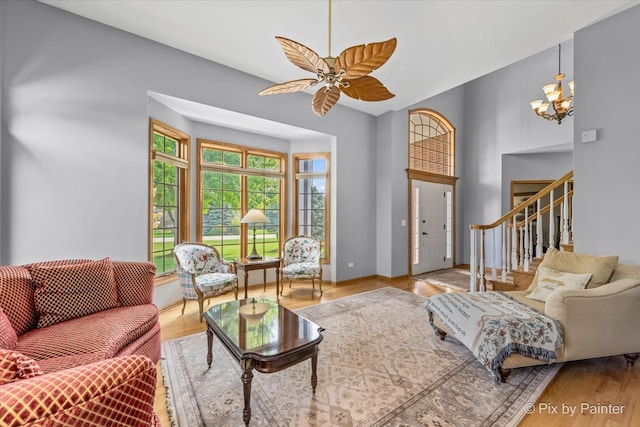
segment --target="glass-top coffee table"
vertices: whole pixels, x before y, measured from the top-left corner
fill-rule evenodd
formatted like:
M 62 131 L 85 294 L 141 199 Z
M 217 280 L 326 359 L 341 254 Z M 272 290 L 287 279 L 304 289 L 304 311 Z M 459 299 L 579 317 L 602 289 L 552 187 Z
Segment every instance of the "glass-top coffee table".
M 323 328 L 269 299 L 250 298 L 225 303 L 211 307 L 203 314 L 207 324 L 207 340 L 208 344 L 207 363 L 210 369 L 212 362 L 212 347 L 214 335 L 219 338 L 223 345 L 239 363 L 242 371 L 241 379 L 243 384 L 244 401 L 243 419 L 246 427 L 250 424 L 251 412 L 250 403 L 252 374 L 253 368 L 262 373 L 272 373 L 294 365 L 310 358 L 312 371 L 311 376 L 312 389 L 314 394 L 317 384 L 317 359 Z

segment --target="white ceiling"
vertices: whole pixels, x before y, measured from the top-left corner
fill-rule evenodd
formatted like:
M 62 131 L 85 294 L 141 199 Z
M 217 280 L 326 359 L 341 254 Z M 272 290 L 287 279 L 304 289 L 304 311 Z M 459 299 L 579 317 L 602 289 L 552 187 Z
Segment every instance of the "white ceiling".
M 396 111 L 491 72 L 572 38 L 574 32 L 636 4 L 640 1 L 592 0 L 585 1 L 573 0 L 428 1 L 412 0 L 332 0 L 331 54 L 336 57 L 343 49 L 355 45 L 381 41 L 396 37 L 398 41 L 396 50 L 388 62 L 372 73 L 396 96 L 390 100 L 379 102 L 356 101 L 342 94 L 339 103 L 377 116 L 391 110 Z M 274 36 L 283 36 L 302 43 L 324 57 L 328 55 L 328 0 L 161 0 L 41 0 L 42 2 L 173 47 L 268 80 L 266 85 L 314 76 L 287 61 Z

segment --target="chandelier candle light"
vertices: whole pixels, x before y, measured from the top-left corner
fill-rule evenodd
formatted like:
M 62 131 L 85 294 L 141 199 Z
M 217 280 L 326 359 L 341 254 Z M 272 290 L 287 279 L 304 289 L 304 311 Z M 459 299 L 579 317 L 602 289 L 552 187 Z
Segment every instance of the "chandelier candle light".
M 271 222 L 261 211 L 257 209 L 250 209 L 247 213 L 241 220 L 240 222 L 244 224 L 248 224 L 253 225 L 253 249 L 251 254 L 246 257 L 250 260 L 255 260 L 262 259 L 262 256 L 257 253 L 256 248 L 256 224 L 262 224 Z
M 549 120 L 555 120 L 560 125 L 564 117 L 573 115 L 573 107 L 572 102 L 574 94 L 574 81 L 570 81 L 569 84 L 571 95 L 565 99 L 563 96 L 562 79 L 566 76 L 560 72 L 561 45 L 558 45 L 558 73 L 555 78 L 557 82 L 543 86 L 543 90 L 549 102 L 544 102 L 541 100 L 533 100 L 530 104 L 537 115 Z M 546 113 L 550 104 L 553 106 L 554 114 Z

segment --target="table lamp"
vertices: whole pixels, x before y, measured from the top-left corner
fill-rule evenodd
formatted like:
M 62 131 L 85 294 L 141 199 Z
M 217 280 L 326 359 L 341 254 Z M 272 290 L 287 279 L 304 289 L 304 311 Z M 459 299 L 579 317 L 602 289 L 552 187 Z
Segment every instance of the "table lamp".
M 262 256 L 257 253 L 256 248 L 256 239 L 255 235 L 256 231 L 256 224 L 267 223 L 271 222 L 261 211 L 257 209 L 250 209 L 246 214 L 240 221 L 241 223 L 253 225 L 253 249 L 250 255 L 247 256 L 247 259 L 252 260 L 262 259 Z

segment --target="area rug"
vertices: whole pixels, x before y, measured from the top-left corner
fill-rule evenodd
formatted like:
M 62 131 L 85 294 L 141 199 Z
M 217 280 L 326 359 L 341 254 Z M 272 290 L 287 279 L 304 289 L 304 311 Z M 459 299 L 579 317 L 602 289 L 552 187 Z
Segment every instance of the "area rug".
M 403 426 L 514 426 L 524 417 L 527 403 L 535 401 L 557 373 L 560 364 L 514 369 L 506 384 L 496 384 L 491 373 L 480 364 L 468 349 L 454 339 L 438 340 L 429 324 L 423 297 L 404 291 L 388 287 L 301 309 L 296 312 L 325 328 L 318 359 L 318 386 L 314 396 L 310 383 L 310 360 L 276 373 L 262 374 L 254 371 L 251 400 L 251 426 Z M 170 416 L 175 427 L 200 426 L 233 427 L 242 426 L 243 392 L 239 365 L 215 339 L 212 368 L 207 370 L 206 358 L 207 346 L 206 334 L 203 332 L 162 343 L 162 364 Z
M 424 273 L 411 277 L 416 280 L 422 281 L 436 285 L 468 291 L 470 288 L 470 272 L 467 270 L 453 268 L 447 269 Z

